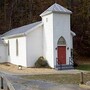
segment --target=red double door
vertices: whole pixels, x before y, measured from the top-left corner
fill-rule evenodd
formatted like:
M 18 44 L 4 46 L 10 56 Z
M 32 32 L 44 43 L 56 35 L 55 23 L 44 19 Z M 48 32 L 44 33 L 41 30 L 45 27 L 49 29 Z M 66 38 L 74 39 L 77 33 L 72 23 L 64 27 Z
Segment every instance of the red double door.
M 66 46 L 58 46 L 58 64 L 66 64 Z

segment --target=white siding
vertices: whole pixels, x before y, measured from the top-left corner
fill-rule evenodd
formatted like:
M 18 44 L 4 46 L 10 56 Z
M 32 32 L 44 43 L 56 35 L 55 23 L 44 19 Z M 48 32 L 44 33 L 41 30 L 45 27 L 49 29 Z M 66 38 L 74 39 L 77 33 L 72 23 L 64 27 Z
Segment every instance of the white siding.
M 42 20 L 44 24 L 43 29 L 44 29 L 43 34 L 43 47 L 44 51 L 43 49 L 43 55 L 46 59 L 51 67 L 54 68 L 54 60 L 53 55 L 54 57 L 53 52 L 53 14 L 48 14 L 50 15 L 47 15 L 43 17 L 42 16 Z
M 54 21 L 53 26 L 54 24 L 54 30 L 53 28 L 54 32 L 53 30 L 54 34 L 54 58 L 56 64 L 56 58 L 58 58 L 57 54 L 57 50 L 55 48 L 57 48 L 57 43 L 59 38 L 62 36 L 65 38 L 66 42 L 66 64 L 69 64 L 69 57 L 71 57 L 70 53 L 71 55 L 70 50 L 72 47 L 71 40 L 70 27 L 70 15 L 68 14 L 54 14 L 53 17 L 54 15 L 53 19 L 54 19 L 53 23 Z M 69 48 L 67 51 L 68 46 Z
M 6 44 L 5 46 L 2 42 L 2 45 L 0 42 L 0 63 L 7 62 L 7 49 Z
M 27 35 L 27 67 L 33 67 L 38 58 L 43 55 L 42 52 L 43 47 L 43 43 L 41 42 L 43 42 L 42 37 L 43 39 L 42 34 L 43 34 L 42 31 L 43 33 L 42 27 L 38 27 L 38 28 L 34 30 Z
M 26 55 L 26 37 L 17 37 L 19 38 L 15 38 L 9 39 L 9 50 L 10 48 L 9 52 L 10 50 L 10 55 L 8 57 L 8 61 L 11 63 L 18 65 L 27 66 Z M 18 39 L 18 57 L 16 54 L 16 39 Z

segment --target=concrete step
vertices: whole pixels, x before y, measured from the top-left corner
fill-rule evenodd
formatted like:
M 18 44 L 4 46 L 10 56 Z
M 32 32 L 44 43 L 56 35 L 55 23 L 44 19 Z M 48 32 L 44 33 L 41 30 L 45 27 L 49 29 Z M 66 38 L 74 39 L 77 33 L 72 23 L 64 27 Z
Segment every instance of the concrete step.
M 73 65 L 58 65 L 55 67 L 59 70 L 63 70 L 74 69 Z

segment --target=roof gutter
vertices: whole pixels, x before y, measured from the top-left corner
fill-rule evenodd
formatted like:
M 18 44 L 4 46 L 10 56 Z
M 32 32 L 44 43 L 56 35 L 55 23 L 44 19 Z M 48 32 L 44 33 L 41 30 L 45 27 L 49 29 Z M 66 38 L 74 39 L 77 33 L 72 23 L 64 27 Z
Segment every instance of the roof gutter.
M 26 36 L 25 33 L 21 33 L 19 34 L 18 34 L 7 36 L 4 37 L 3 35 L 1 38 L 2 39 L 7 39 L 19 37 Z

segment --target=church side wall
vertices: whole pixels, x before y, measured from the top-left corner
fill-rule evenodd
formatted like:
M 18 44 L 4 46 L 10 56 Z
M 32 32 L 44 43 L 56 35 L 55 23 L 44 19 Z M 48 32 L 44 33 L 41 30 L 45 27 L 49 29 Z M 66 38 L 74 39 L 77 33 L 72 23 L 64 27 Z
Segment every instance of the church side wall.
M 4 40 L 8 43 L 9 40 L 9 49 L 8 62 L 13 63 L 11 64 L 21 65 L 26 67 L 27 66 L 26 59 L 26 37 L 17 37 L 17 38 L 13 38 L 6 40 Z M 18 55 L 16 55 L 16 39 L 18 40 Z
M 8 62 L 7 57 L 7 46 L 2 43 L 0 43 L 0 63 Z
M 43 56 L 43 42 L 42 44 L 43 40 L 42 33 L 43 35 L 42 31 L 43 33 L 42 26 L 41 26 L 36 29 L 30 32 L 27 36 L 27 48 L 26 46 L 27 50 L 27 67 L 33 67 L 35 63 L 40 56 Z

